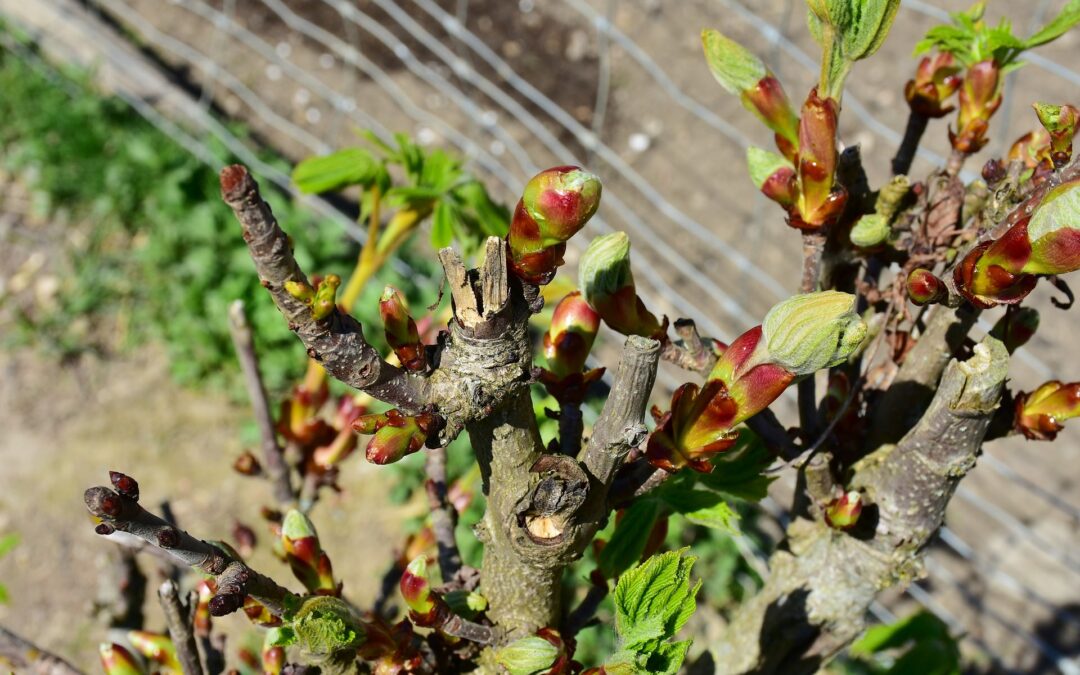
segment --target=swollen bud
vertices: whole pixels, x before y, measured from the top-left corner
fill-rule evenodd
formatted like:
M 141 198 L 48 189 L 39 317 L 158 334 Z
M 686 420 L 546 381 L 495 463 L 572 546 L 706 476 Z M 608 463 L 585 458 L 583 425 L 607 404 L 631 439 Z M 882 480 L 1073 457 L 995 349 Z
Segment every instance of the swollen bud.
M 927 118 L 940 118 L 952 111 L 955 107 L 944 104 L 960 86 L 962 79 L 960 75 L 960 67 L 956 66 L 953 55 L 947 52 L 938 52 L 933 55 L 922 58 L 918 66 L 915 77 L 906 84 L 904 94 L 911 110 L 915 113 Z
M 135 479 L 122 473 L 110 470 L 109 474 L 111 483 L 119 494 L 132 500 L 137 502 L 139 498 L 139 486 Z
M 416 324 L 409 314 L 408 306 L 405 299 L 398 290 L 390 286 L 386 286 L 379 302 L 379 307 L 387 342 L 405 368 L 411 371 L 423 371 L 426 366 L 426 349 L 420 339 Z
M 862 495 L 856 491 L 850 491 L 834 500 L 826 507 L 824 515 L 827 524 L 834 529 L 847 530 L 854 527 L 857 523 L 863 507 Z
M 566 672 L 569 662 L 566 646 L 557 630 L 550 628 L 541 628 L 536 634 L 516 640 L 497 650 L 494 660 L 512 675 L 559 675 Z
M 384 413 L 365 415 L 357 419 L 353 424 L 353 429 L 362 434 L 374 434 L 366 449 L 366 457 L 371 463 L 383 465 L 396 462 L 404 457 L 421 449 L 424 445 L 429 435 L 436 430 L 438 419 L 433 413 L 422 413 L 414 417 L 408 417 L 394 409 Z
M 313 319 L 320 320 L 326 318 L 333 312 L 336 307 L 336 292 L 341 283 L 340 277 L 335 274 L 328 274 L 318 285 L 311 308 Z
M 600 316 L 586 301 L 579 292 L 575 291 L 564 297 L 555 308 L 549 329 L 544 337 L 544 351 L 548 370 L 559 377 L 581 372 L 591 349 L 600 325 Z
M 923 268 L 916 268 L 907 276 L 906 285 L 909 298 L 915 305 L 922 306 L 939 302 L 946 297 L 947 291 L 944 282 L 938 277 L 928 270 Z
M 630 239 L 624 232 L 615 232 L 593 239 L 579 262 L 579 284 L 587 301 L 610 327 L 623 334 L 650 337 L 662 336 L 666 329 L 645 306 L 637 294 L 630 262 Z
M 863 215 L 852 228 L 849 235 L 852 244 L 861 248 L 871 248 L 879 246 L 887 241 L 891 233 L 888 219 L 884 215 L 877 213 Z
M 820 98 L 816 88 L 810 92 L 803 106 L 799 123 L 796 173 L 799 192 L 795 210 L 789 212 L 789 225 L 801 230 L 815 231 L 837 219 L 842 212 L 847 200 L 847 192 L 834 180 L 838 157 L 836 143 L 839 105 L 834 98 Z
M 1019 394 L 1016 398 L 1015 428 L 1030 440 L 1053 440 L 1062 428 L 1065 420 L 1080 416 L 1080 382 L 1064 384 L 1059 381 L 1051 381 L 1042 385 L 1032 392 Z
M 434 626 L 444 620 L 449 612 L 448 606 L 434 591 L 430 582 L 427 556 L 421 555 L 411 561 L 403 573 L 399 583 L 399 587 L 402 597 L 410 611 L 410 619 L 418 625 L 429 627 Z
M 953 147 L 956 151 L 966 154 L 973 154 L 982 148 L 987 142 L 986 134 L 991 117 L 1001 104 L 1003 84 L 1001 69 L 995 60 L 991 58 L 975 63 L 968 68 L 959 91 L 959 100 L 960 108 L 956 133 L 950 127 L 949 136 Z
M 321 548 L 315 527 L 305 514 L 298 510 L 294 509 L 288 512 L 283 520 L 281 540 L 287 561 L 294 574 L 310 592 L 322 595 L 337 595 L 340 588 L 334 581 L 331 563 L 327 555 Z
M 99 655 L 102 667 L 106 675 L 142 675 L 143 671 L 134 655 L 120 645 L 107 643 L 100 643 L 99 648 Z
M 601 183 L 596 176 L 576 166 L 560 166 L 540 172 L 528 182 L 516 207 L 507 238 L 512 271 L 525 281 L 536 284 L 546 284 L 552 279 L 558 266 L 562 264 L 566 241 L 583 227 L 597 210 L 601 194 Z
M 768 355 L 768 361 L 784 368 L 799 378 L 843 362 L 860 346 L 867 333 L 867 326 L 855 311 L 856 297 L 851 294 L 834 291 L 824 291 L 797 295 L 774 306 L 767 314 L 762 324 L 762 334 Z

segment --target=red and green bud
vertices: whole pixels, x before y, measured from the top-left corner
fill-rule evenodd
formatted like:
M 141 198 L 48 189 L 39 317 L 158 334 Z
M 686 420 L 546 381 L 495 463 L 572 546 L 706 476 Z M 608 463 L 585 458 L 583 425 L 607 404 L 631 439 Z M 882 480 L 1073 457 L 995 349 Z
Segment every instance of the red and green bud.
M 260 657 L 262 671 L 264 675 L 280 675 L 285 665 L 286 652 L 283 646 L 274 646 L 264 643 Z
M 1016 398 L 1015 428 L 1027 438 L 1033 440 L 1053 440 L 1067 419 L 1080 416 L 1080 382 L 1064 384 L 1059 381 L 1051 381 L 1042 385 L 1032 392 L 1019 394 Z
M 1035 102 L 1033 106 L 1043 127 L 1048 133 L 1050 144 L 1050 158 L 1054 168 L 1060 168 L 1066 165 L 1072 157 L 1073 139 L 1080 127 L 1080 110 L 1070 105 L 1054 105 Z
M 646 454 L 652 465 L 672 472 L 686 465 L 704 473 L 711 470 L 710 457 L 733 446 L 737 436 L 735 426 L 766 408 L 795 380 L 844 361 L 859 348 L 866 335 L 867 326 L 855 312 L 855 296 L 845 293 L 826 291 L 794 296 L 771 309 L 761 325 L 741 335 L 723 352 L 702 388 L 692 383 L 681 386 L 674 394 L 670 412 L 660 415 L 656 410 L 657 428 L 649 438 Z
M 707 63 L 715 79 L 730 93 L 737 95 L 744 106 L 753 113 L 774 133 L 777 145 L 786 158 L 793 161 L 798 148 L 798 120 L 779 81 L 756 56 L 737 43 L 715 30 L 707 29 L 702 31 L 702 41 Z
M 551 281 L 557 268 L 562 264 L 567 240 L 582 228 L 597 210 L 601 194 L 601 183 L 597 177 L 576 166 L 561 166 L 546 170 L 536 175 L 526 184 L 523 194 L 516 207 L 507 238 L 511 269 L 521 278 L 529 283 L 545 284 Z
M 353 430 L 353 423 L 366 412 L 366 406 L 358 401 L 358 396 L 352 395 L 346 395 L 341 398 L 334 418 L 333 427 L 337 430 L 337 434 L 329 444 L 316 448 L 312 455 L 312 460 L 319 469 L 326 470 L 337 465 L 351 454 L 357 445 L 358 440 Z
M 309 376 L 293 389 L 292 396 L 283 403 L 278 422 L 278 431 L 288 440 L 293 441 L 302 446 L 308 445 L 328 432 L 326 423 L 318 417 L 318 413 L 329 397 L 329 389 L 321 368 L 309 369 Z
M 794 166 L 788 159 L 776 154 L 750 145 L 747 151 L 747 161 L 751 179 L 755 185 L 761 192 L 784 208 L 789 210 L 794 207 L 798 194 L 797 178 Z
M 416 324 L 410 315 L 406 301 L 398 290 L 390 286 L 386 286 L 380 300 L 379 307 L 384 327 L 386 340 L 403 366 L 410 371 L 423 371 L 426 366 L 426 356 L 425 347 L 420 338 Z
M 834 182 L 837 159 L 836 139 L 838 115 L 838 103 L 832 98 L 820 99 L 816 87 L 809 95 L 803 107 L 798 132 L 799 146 L 796 168 L 798 195 L 795 212 L 789 212 L 789 224 L 801 230 L 816 230 L 838 218 L 846 203 L 847 195 L 843 188 Z
M 587 301 L 597 312 L 606 324 L 615 330 L 626 335 L 637 335 L 654 338 L 662 337 L 666 332 L 666 321 L 662 324 L 644 305 L 637 293 L 630 262 L 630 239 L 624 232 L 615 232 L 593 239 L 579 262 L 579 284 Z
M 341 587 L 334 581 L 331 562 L 326 553 L 321 548 L 318 536 L 313 524 L 300 510 L 292 509 L 286 515 L 282 524 L 281 540 L 287 561 L 294 574 L 309 592 L 324 595 L 338 595 Z
M 326 318 L 334 311 L 337 305 L 336 300 L 336 292 L 341 283 L 340 277 L 335 274 L 329 274 L 319 282 L 318 286 L 315 291 L 314 299 L 311 308 L 313 319 L 320 320 Z
M 122 646 L 108 643 L 100 643 L 99 648 L 99 656 L 102 667 L 106 675 L 143 675 L 143 671 L 134 655 Z
M 853 528 L 857 523 L 863 507 L 863 497 L 858 491 L 849 491 L 826 506 L 824 514 L 826 523 L 834 529 L 847 530 Z
M 1043 127 L 1022 136 L 1013 143 L 1008 153 L 1008 160 L 1013 161 L 1021 161 L 1027 169 L 1033 170 L 1038 169 L 1040 174 L 1049 172 L 1053 165 L 1050 149 L 1050 135 Z
M 907 276 L 906 285 L 909 298 L 914 304 L 921 306 L 941 302 L 947 295 L 947 290 L 944 281 L 925 268 L 916 268 Z
M 433 413 L 422 413 L 414 417 L 405 416 L 395 408 L 386 412 L 362 416 L 353 423 L 354 430 L 363 434 L 375 434 L 366 447 L 366 459 L 375 464 L 387 464 L 396 462 L 408 455 L 418 451 L 423 447 L 429 435 L 436 430 L 438 419 Z
M 430 627 L 436 626 L 446 620 L 449 609 L 445 602 L 433 589 L 430 580 L 428 570 L 428 557 L 422 555 L 411 561 L 403 573 L 399 583 L 400 591 L 403 599 L 410 611 L 410 619 L 419 626 Z
M 169 636 L 143 631 L 129 631 L 127 635 L 128 640 L 134 649 L 145 657 L 148 661 L 158 665 L 163 669 L 177 674 L 182 673 L 182 667 L 177 658 L 175 648 Z
M 982 148 L 987 142 L 986 134 L 990 118 L 1002 103 L 1003 79 L 1001 69 L 992 58 L 974 64 L 968 68 L 959 91 L 959 102 L 960 106 L 956 131 L 950 130 L 950 140 L 955 150 L 964 154 L 973 154 Z
M 604 368 L 593 369 L 583 372 L 586 360 L 591 349 L 600 325 L 600 315 L 588 304 L 579 291 L 575 291 L 564 297 L 555 308 L 550 326 L 544 337 L 543 344 L 547 367 L 540 374 L 540 380 L 554 397 L 561 402 L 581 402 L 588 386 L 603 374 Z
M 959 291 L 976 307 L 988 308 L 998 304 L 1016 304 L 1028 295 L 1035 286 L 1038 276 L 1063 274 L 1080 268 L 1080 179 L 1075 179 L 1049 190 L 1031 215 L 1018 221 L 996 240 L 982 243 L 970 251 L 955 269 L 954 278 Z
M 1011 354 L 1028 342 L 1035 333 L 1039 325 L 1040 318 L 1037 310 L 1029 307 L 1014 307 L 1009 309 L 995 324 L 989 334 L 1002 341 L 1007 350 Z
M 953 55 L 946 52 L 938 52 L 933 55 L 922 58 L 917 68 L 915 78 L 906 84 L 904 94 L 912 112 L 927 118 L 940 118 L 952 111 L 954 106 L 946 105 L 946 101 L 957 91 L 961 84 L 960 67 L 956 65 Z

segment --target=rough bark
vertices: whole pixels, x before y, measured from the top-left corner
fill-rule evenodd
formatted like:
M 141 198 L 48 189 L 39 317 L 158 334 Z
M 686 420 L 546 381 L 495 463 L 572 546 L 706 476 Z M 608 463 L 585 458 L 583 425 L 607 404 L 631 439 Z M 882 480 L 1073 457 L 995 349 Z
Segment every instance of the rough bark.
M 968 362 L 950 362 L 927 412 L 897 445 L 885 445 L 856 465 L 850 487 L 862 491 L 868 504 L 857 527 L 849 532 L 834 531 L 818 518 L 799 518 L 789 527 L 787 543 L 770 558 L 770 576 L 763 590 L 739 608 L 714 651 L 717 673 L 812 673 L 863 632 L 867 608 L 881 590 L 922 576 L 922 552 L 942 523 L 943 514 L 959 481 L 974 465 L 989 423 L 1000 399 L 1008 365 L 1008 355 L 1000 341 L 986 337 Z
M 17 672 L 34 673 L 38 675 L 81 675 L 81 671 L 76 668 L 60 657 L 39 648 L 32 643 L 7 629 L 0 627 L 0 666 L 7 666 L 17 669 Z

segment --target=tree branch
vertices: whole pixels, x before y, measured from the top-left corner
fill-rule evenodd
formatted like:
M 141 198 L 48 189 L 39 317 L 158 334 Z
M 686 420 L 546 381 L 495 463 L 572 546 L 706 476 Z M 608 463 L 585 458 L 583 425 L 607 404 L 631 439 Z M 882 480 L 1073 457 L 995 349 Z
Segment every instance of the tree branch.
M 116 532 L 127 533 L 170 554 L 182 563 L 214 576 L 217 580 L 218 591 L 210 603 L 211 613 L 218 617 L 240 609 L 247 594 L 265 606 L 270 612 L 280 616 L 285 612 L 285 602 L 295 598 L 291 592 L 227 554 L 217 546 L 195 538 L 145 510 L 131 497 L 101 486 L 88 488 L 83 497 L 89 512 L 103 521 L 97 530 L 100 535 L 111 536 Z
M 891 163 L 892 172 L 894 176 L 908 173 L 915 157 L 922 137 L 927 127 L 929 120 L 926 116 L 910 110 L 902 141 Z
M 193 613 L 195 602 L 195 593 L 190 594 L 186 601 L 180 598 L 178 587 L 172 580 L 167 580 L 159 587 L 158 596 L 164 614 L 170 638 L 183 671 L 183 675 L 202 675 L 204 671 L 199 655 L 193 627 Z
M 410 414 L 418 413 L 429 400 L 424 378 L 411 376 L 401 369 L 385 362 L 374 348 L 366 342 L 360 323 L 337 307 L 325 318 L 316 320 L 307 304 L 289 294 L 285 288 L 285 282 L 308 284 L 308 279 L 295 260 L 288 237 L 280 228 L 268 205 L 260 196 L 258 185 L 243 166 L 233 165 L 223 169 L 220 176 L 223 200 L 232 208 L 243 229 L 243 235 L 263 285 L 271 294 L 277 307 L 306 347 L 310 357 L 320 362 L 330 374 L 347 385 L 357 388 Z
M 283 450 L 279 442 L 268 396 L 260 373 L 258 360 L 251 329 L 246 316 L 243 301 L 237 300 L 230 305 L 228 314 L 230 332 L 244 376 L 246 386 L 260 434 L 263 453 L 263 464 L 270 478 L 275 499 L 282 505 L 291 505 L 295 500 L 295 494 L 291 485 L 290 470 L 284 458 Z
M 867 496 L 862 518 L 851 532 L 834 531 L 820 519 L 797 518 L 789 528 L 787 544 L 771 556 L 769 577 L 763 590 L 739 608 L 714 652 L 719 673 L 780 673 L 796 675 L 812 673 L 863 632 L 867 608 L 881 590 L 920 576 L 923 551 L 941 525 L 944 512 L 960 480 L 972 468 L 1001 395 L 1008 368 L 1008 355 L 1001 342 L 989 337 L 976 347 L 975 355 L 966 362 L 951 361 L 928 410 L 899 444 L 885 446 L 855 465 L 849 489 L 860 490 Z
M 81 675 L 82 672 L 60 657 L 50 653 L 38 647 L 5 628 L 0 627 L 0 664 L 7 665 L 27 673 L 34 673 L 38 675 Z
M 425 462 L 425 471 L 427 475 L 425 487 L 431 512 L 431 522 L 438 550 L 438 560 L 443 583 L 451 583 L 461 569 L 462 559 L 456 543 L 455 532 L 457 513 L 447 497 L 447 489 L 446 448 L 440 447 L 428 450 Z

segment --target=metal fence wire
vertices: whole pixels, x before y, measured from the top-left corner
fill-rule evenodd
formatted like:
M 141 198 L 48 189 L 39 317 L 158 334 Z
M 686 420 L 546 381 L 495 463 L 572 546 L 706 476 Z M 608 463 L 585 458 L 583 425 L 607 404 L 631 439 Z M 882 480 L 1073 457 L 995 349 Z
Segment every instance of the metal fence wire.
M 705 332 L 730 340 L 798 285 L 798 238 L 787 232 L 779 211 L 752 188 L 742 157 L 747 146 L 769 142 L 751 116 L 712 82 L 696 46 L 699 29 L 716 25 L 763 56 L 794 98 L 811 87 L 817 71 L 816 45 L 807 37 L 799 0 L 359 0 L 41 0 L 30 9 L 19 0 L 0 0 L 0 17 L 47 40 L 51 29 L 35 13 L 72 21 L 85 11 L 123 30 L 101 31 L 91 43 L 66 48 L 118 74 L 133 69 L 133 43 L 197 85 L 193 105 L 164 107 L 152 95 L 120 86 L 114 90 L 150 121 L 209 164 L 218 161 L 205 142 L 214 137 L 265 179 L 291 191 L 288 176 L 259 161 L 249 140 L 236 138 L 219 117 L 243 120 L 259 138 L 293 159 L 354 143 L 353 129 L 370 129 L 386 140 L 394 130 L 458 150 L 501 198 L 512 201 L 530 175 L 550 164 L 585 163 L 606 181 L 601 213 L 570 246 L 571 266 L 587 238 L 618 229 L 630 233 L 638 283 L 647 304 L 669 315 L 692 317 Z M 1077 535 L 1080 514 L 1075 457 L 1080 437 L 1073 428 L 1053 444 L 1029 445 L 1013 440 L 988 444 L 978 470 L 961 485 L 927 565 L 929 578 L 874 605 L 874 617 L 886 621 L 921 604 L 981 649 L 1001 671 L 1080 673 L 1080 550 Z M 904 0 L 892 35 L 878 56 L 857 66 L 843 103 L 841 137 L 860 146 L 873 184 L 883 181 L 907 114 L 901 90 L 914 69 L 910 48 L 928 27 L 965 5 L 951 0 Z M 1080 73 L 1070 67 L 1080 46 L 1075 34 L 1027 58 L 1028 67 L 1010 75 L 1007 104 L 992 123 L 997 153 L 1036 123 L 1028 104 L 1043 98 L 1080 100 Z M 1014 359 L 1013 385 L 1026 389 L 1050 377 L 1080 380 L 1080 364 L 1048 363 L 1048 354 L 1067 354 L 1077 318 L 1048 309 L 1038 337 Z M 943 123 L 932 126 L 912 172 L 917 175 L 943 163 L 947 148 Z M 1029 31 L 1064 5 L 1064 0 L 1038 0 L 1013 19 Z M 360 240 L 364 232 L 324 200 L 304 200 Z M 682 381 L 680 373 L 664 367 L 658 381 L 669 390 Z M 764 502 L 764 511 L 783 523 L 779 499 Z M 740 549 L 757 564 L 765 556 L 745 539 Z M 1020 3 L 1003 3 L 992 11 L 1018 14 Z M 47 68 L 35 55 L 8 42 L 7 47 Z

